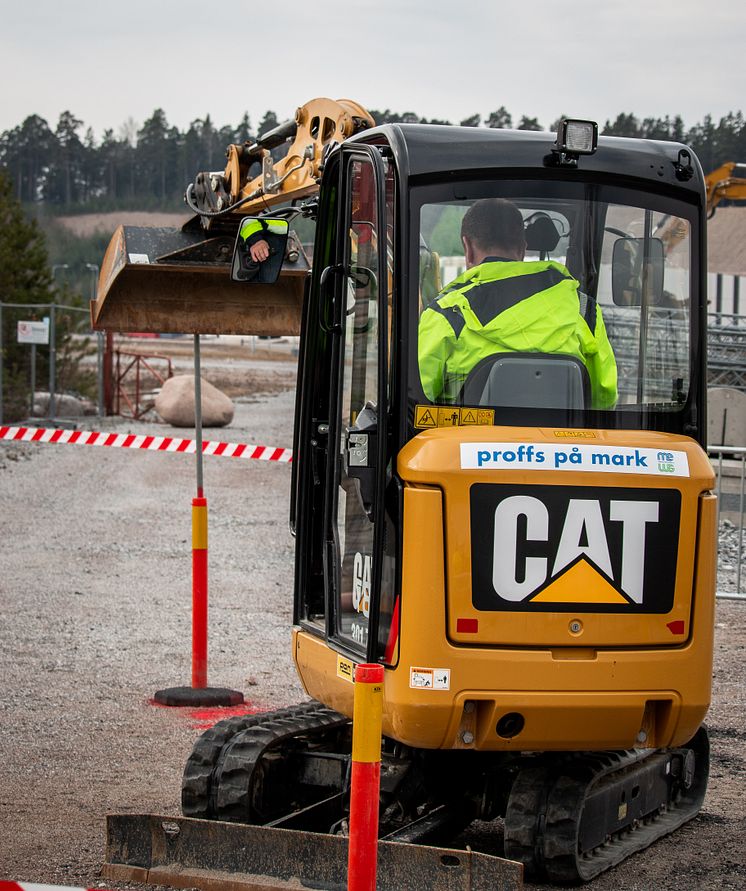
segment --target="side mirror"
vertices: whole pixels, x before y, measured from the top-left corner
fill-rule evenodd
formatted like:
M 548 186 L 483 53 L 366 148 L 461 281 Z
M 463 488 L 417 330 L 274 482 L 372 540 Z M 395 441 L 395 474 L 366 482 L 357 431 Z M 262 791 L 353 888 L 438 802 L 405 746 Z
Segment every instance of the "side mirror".
M 259 217 L 244 217 L 240 223 L 234 249 L 231 271 L 231 279 L 236 282 L 266 284 L 274 284 L 278 279 L 285 255 L 289 229 L 288 220 L 281 218 Z
M 623 237 L 614 242 L 612 261 L 612 297 L 615 304 L 621 306 L 659 305 L 663 302 L 664 266 L 664 243 L 658 238 L 645 238 Z

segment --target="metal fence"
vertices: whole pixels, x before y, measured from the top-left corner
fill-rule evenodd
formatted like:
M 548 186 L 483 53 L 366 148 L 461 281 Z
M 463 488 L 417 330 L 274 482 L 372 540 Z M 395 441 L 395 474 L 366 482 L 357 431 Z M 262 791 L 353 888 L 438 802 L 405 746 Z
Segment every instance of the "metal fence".
M 709 446 L 708 453 L 716 473 L 716 493 L 718 497 L 718 540 L 719 572 L 718 597 L 746 601 L 746 592 L 742 589 L 746 578 L 742 565 L 744 554 L 744 513 L 746 486 L 746 447 L 724 446 Z
M 48 342 L 45 348 L 49 349 L 49 377 L 48 382 L 49 402 L 47 420 L 54 420 L 56 416 L 57 388 L 57 332 L 58 314 L 63 313 L 76 313 L 89 316 L 89 309 L 54 303 L 24 304 L 0 302 L 0 423 L 3 423 L 3 367 L 4 363 L 3 324 L 3 314 L 13 313 L 13 317 L 20 321 L 30 313 L 38 317 L 45 313 L 48 320 Z M 101 334 L 97 332 L 98 360 L 97 370 L 99 385 L 99 416 L 103 415 L 102 387 L 103 363 L 103 351 L 104 343 Z M 36 378 L 35 359 L 36 345 L 31 345 L 32 354 L 31 363 L 31 390 L 35 389 Z M 33 391 L 30 396 L 33 402 Z
M 165 355 L 132 353 L 118 349 L 114 351 L 115 359 L 114 388 L 114 414 L 140 421 L 155 407 L 155 392 L 162 387 L 166 380 L 173 376 L 173 367 L 171 358 Z M 156 366 L 162 364 L 161 368 Z
M 730 315 L 719 313 L 709 313 L 708 318 L 708 387 L 730 387 L 741 390 L 746 390 L 746 317 L 739 315 Z

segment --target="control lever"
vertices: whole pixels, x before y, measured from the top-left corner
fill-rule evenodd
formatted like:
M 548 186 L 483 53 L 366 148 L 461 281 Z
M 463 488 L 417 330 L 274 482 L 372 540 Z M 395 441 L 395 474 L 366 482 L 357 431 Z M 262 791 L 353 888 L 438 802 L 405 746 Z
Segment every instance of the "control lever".
M 375 499 L 377 470 L 375 463 L 378 441 L 378 430 L 376 406 L 372 402 L 367 402 L 356 418 L 354 425 L 346 429 L 345 450 L 345 473 L 351 479 L 356 481 L 359 499 L 368 517 L 372 522 L 375 517 Z

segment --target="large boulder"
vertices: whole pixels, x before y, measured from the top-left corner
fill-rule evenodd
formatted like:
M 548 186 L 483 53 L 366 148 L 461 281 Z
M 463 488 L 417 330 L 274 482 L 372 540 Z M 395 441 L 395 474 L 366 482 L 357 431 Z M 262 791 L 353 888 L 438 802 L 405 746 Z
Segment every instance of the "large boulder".
M 195 427 L 195 410 L 194 377 L 189 375 L 177 375 L 167 380 L 155 400 L 155 409 L 164 422 L 176 427 Z M 207 381 L 201 379 L 202 424 L 206 427 L 220 427 L 230 424 L 234 415 L 234 407 L 231 399 Z
M 96 414 L 97 408 L 90 400 L 63 393 L 56 393 L 54 402 L 55 418 L 74 418 Z M 48 392 L 38 391 L 34 393 L 33 416 L 40 418 L 48 418 L 50 397 Z

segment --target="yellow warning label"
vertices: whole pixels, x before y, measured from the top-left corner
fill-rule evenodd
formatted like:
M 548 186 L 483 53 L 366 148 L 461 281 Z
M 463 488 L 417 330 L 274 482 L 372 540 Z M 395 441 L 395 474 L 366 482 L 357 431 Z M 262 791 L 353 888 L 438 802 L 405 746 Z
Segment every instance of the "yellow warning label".
M 593 439 L 597 438 L 595 433 L 591 431 L 569 430 L 554 430 L 554 436 L 558 438 L 578 438 Z
M 417 405 L 415 409 L 414 426 L 418 428 L 434 428 L 438 426 L 437 419 L 437 408 L 427 405 Z
M 337 676 L 354 684 L 354 678 L 355 664 L 350 660 L 338 655 L 337 658 Z
M 460 409 L 457 407 L 438 407 L 438 427 L 452 427 L 459 426 L 460 422 Z
M 415 405 L 414 426 L 421 429 L 441 427 L 470 426 L 475 426 L 479 425 L 490 426 L 494 424 L 494 409 L 485 409 L 474 407 L 465 407 L 434 405 Z

